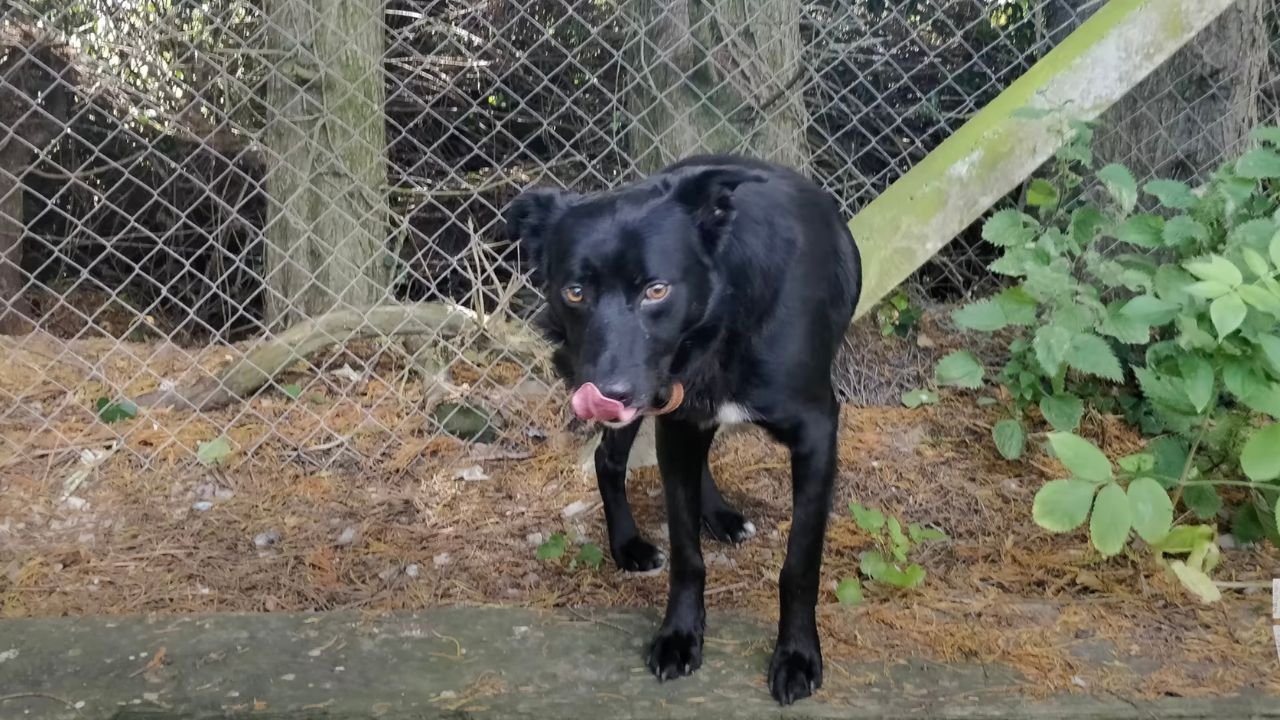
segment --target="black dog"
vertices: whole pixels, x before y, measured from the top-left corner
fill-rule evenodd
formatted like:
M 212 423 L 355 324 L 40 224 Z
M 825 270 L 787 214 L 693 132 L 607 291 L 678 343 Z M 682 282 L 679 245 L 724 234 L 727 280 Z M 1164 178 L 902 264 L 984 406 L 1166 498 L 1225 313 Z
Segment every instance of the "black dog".
M 656 417 L 657 449 L 670 531 L 670 590 L 665 619 L 650 648 L 647 663 L 660 680 L 689 674 L 701 665 L 705 619 L 700 520 L 716 538 L 737 542 L 755 529 L 723 500 L 709 472 L 708 452 L 719 423 L 755 422 L 791 450 L 793 523 L 780 580 L 780 623 L 768 678 L 772 696 L 784 705 L 810 695 L 821 685 L 823 668 L 815 617 L 823 543 L 835 475 L 838 405 L 831 383 L 832 366 L 860 293 L 860 263 L 856 247 L 831 195 L 790 169 L 737 156 L 696 156 L 621 189 L 586 196 L 550 189 L 531 190 L 517 197 L 506 212 L 507 231 L 529 257 L 547 301 L 538 323 L 554 346 L 556 369 L 574 389 L 574 411 L 607 425 L 595 460 L 613 558 L 622 569 L 642 571 L 661 567 L 664 556 L 638 534 L 624 491 L 627 458 L 642 415 L 673 404 L 672 393 L 684 393 L 678 408 Z

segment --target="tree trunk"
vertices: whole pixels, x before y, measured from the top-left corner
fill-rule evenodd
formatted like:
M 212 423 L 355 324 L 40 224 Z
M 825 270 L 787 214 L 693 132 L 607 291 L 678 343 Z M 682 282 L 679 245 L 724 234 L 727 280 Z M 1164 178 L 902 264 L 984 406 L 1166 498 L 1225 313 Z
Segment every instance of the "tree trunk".
M 268 6 L 272 48 L 281 54 L 267 90 L 271 114 L 265 134 L 269 158 L 267 181 L 270 207 L 266 236 L 265 269 L 268 296 L 265 305 L 268 322 L 276 328 L 340 307 L 367 307 L 382 301 L 390 281 L 391 264 L 387 263 L 386 239 L 388 211 L 385 194 L 387 175 L 382 57 L 384 51 L 383 0 L 269 0 Z
M 634 121 L 629 132 L 632 156 L 639 171 L 647 173 L 691 154 L 710 152 L 739 152 L 806 170 L 810 157 L 806 135 L 809 118 L 802 94 L 806 74 L 800 28 L 801 4 L 798 0 L 628 0 L 627 9 L 636 31 L 627 54 L 634 78 L 627 94 L 627 107 Z
M 1220 163 L 1242 152 L 1250 132 L 1260 121 L 1259 94 L 1268 64 L 1269 43 L 1265 13 L 1268 0 L 1240 0 L 1105 114 L 1095 149 L 1101 162 L 1120 162 L 1129 167 L 1137 178 L 1164 177 L 1202 183 Z
M 21 268 L 22 252 L 22 239 L 25 225 L 23 210 L 23 186 L 21 179 L 32 159 L 32 152 L 26 144 L 13 140 L 6 145 L 0 146 L 0 335 L 25 334 L 31 330 L 29 307 L 22 293 L 26 283 L 25 274 Z

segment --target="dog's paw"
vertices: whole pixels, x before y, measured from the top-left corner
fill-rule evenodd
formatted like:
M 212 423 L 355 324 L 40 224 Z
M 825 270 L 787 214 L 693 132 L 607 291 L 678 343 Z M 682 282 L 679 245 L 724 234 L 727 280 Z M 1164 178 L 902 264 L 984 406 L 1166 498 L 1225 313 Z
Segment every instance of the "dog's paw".
M 717 541 L 736 544 L 742 543 L 756 534 L 756 527 L 741 514 L 728 508 L 715 510 L 703 516 L 703 523 L 710 534 Z
M 809 696 L 816 692 L 822 686 L 823 664 L 820 652 L 815 645 L 813 649 L 776 647 L 771 662 L 768 676 L 770 693 L 779 704 L 784 706 Z
M 666 555 L 655 546 L 637 535 L 618 546 L 612 549 L 612 556 L 619 568 L 626 572 L 643 573 L 657 572 L 666 565 Z
M 703 643 L 702 632 L 668 629 L 664 627 L 656 635 L 650 647 L 646 665 L 659 681 L 663 681 L 691 674 L 699 668 L 702 662 L 702 649 Z

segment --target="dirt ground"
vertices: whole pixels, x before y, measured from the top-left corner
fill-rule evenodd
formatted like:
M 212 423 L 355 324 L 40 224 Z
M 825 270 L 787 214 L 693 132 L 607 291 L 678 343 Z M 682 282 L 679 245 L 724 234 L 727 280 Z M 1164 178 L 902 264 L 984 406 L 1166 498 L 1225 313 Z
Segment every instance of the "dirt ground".
M 535 558 L 538 543 L 565 530 L 605 546 L 603 518 L 592 475 L 581 463 L 588 436 L 569 422 L 562 396 L 530 386 L 518 369 L 455 370 L 454 382 L 504 408 L 504 432 L 493 444 L 468 446 L 438 435 L 426 420 L 430 396 L 416 377 L 395 372 L 396 358 L 377 350 L 329 355 L 323 372 L 292 372 L 281 380 L 302 386 L 300 399 L 270 390 L 243 404 L 203 415 L 153 410 L 108 426 L 96 419 L 91 406 L 111 385 L 136 394 L 198 367 L 217 368 L 230 360 L 226 351 L 206 350 L 194 356 L 175 346 L 86 338 L 70 345 L 83 361 L 69 361 L 60 347 L 33 342 L 11 347 L 0 371 L 0 398 L 17 398 L 16 410 L 0 413 L 0 618 L 100 614 L 359 609 L 372 612 L 446 605 L 661 607 L 668 577 L 623 575 L 607 560 L 599 570 Z M 1011 664 L 1028 677 L 1023 692 L 1110 691 L 1129 697 L 1214 694 L 1250 687 L 1280 693 L 1267 592 L 1232 589 L 1220 605 L 1200 606 L 1140 554 L 1104 560 L 1088 551 L 1082 535 L 1048 536 L 1030 522 L 1032 496 L 1061 469 L 1036 446 L 1025 464 L 1002 461 L 988 442 L 993 413 L 954 393 L 932 408 L 848 407 L 844 411 L 836 508 L 828 535 L 819 616 L 827 655 L 891 663 L 902 657 Z M 789 516 L 789 473 L 784 452 L 754 429 L 723 433 L 713 454 L 713 469 L 725 493 L 759 528 L 758 536 L 737 548 L 706 540 L 708 604 L 773 618 Z M 872 544 L 844 509 L 851 499 L 945 531 L 952 540 L 925 547 L 916 558 L 929 573 L 922 587 L 904 592 L 870 585 L 863 606 L 837 605 L 835 583 L 857 571 L 858 554 Z M 1226 549 L 1216 580 L 1254 582 L 1280 577 L 1280 555 L 1272 547 Z M 634 471 L 628 488 L 640 525 L 649 539 L 665 545 L 659 478 L 653 468 Z M 1083 432 L 1115 453 L 1134 451 L 1141 441 L 1111 418 L 1089 417 Z M 196 447 L 225 433 L 233 449 L 225 464 L 205 468 L 193 458 Z M 1150 671 L 1139 678 L 1091 660 L 1098 650 L 1147 660 Z M 333 371 L 345 365 L 376 370 L 369 376 Z

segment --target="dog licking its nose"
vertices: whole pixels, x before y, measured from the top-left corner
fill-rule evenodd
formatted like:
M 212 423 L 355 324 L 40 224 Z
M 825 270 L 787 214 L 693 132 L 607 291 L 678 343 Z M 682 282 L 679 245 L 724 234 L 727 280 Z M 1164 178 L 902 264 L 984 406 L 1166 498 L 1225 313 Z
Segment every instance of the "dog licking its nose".
M 627 407 L 620 401 L 606 397 L 593 383 L 588 382 L 579 387 L 572 396 L 571 405 L 578 418 L 585 420 L 592 420 L 604 422 L 628 423 L 635 419 L 638 409 Z

